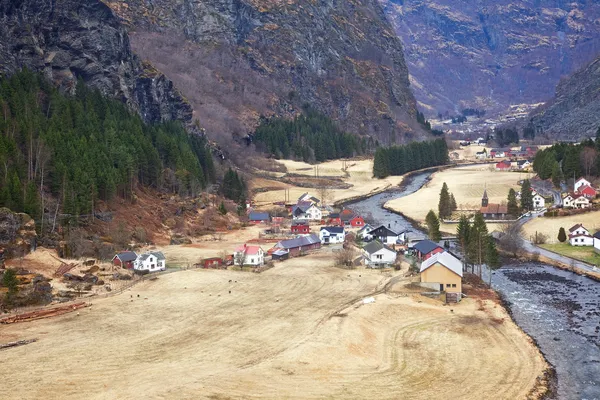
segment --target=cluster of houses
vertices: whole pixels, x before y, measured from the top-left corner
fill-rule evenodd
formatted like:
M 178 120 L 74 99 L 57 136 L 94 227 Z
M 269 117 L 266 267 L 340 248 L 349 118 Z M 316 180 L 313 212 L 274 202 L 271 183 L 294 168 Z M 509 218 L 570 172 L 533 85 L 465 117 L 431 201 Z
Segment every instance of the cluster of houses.
M 487 149 L 476 153 L 476 158 L 483 160 L 487 159 L 508 158 L 530 158 L 534 157 L 538 150 L 538 146 L 527 146 L 523 145 L 519 149 L 505 148 L 492 148 L 488 153 Z
M 526 159 L 514 162 L 505 159 L 495 164 L 495 169 L 498 171 L 509 171 L 520 170 L 522 171 L 527 170 L 533 165 L 530 161 Z
M 153 272 L 164 271 L 166 268 L 166 258 L 162 252 L 149 252 L 138 254 L 132 251 L 125 251 L 117 254 L 113 257 L 112 262 L 114 266 L 118 266 L 123 268 L 132 269 L 139 272 Z
M 592 208 L 592 201 L 597 195 L 597 191 L 592 185 L 589 181 L 583 178 L 579 178 L 576 182 L 575 180 L 573 191 L 567 194 L 562 200 L 562 204 L 563 208 L 579 209 Z

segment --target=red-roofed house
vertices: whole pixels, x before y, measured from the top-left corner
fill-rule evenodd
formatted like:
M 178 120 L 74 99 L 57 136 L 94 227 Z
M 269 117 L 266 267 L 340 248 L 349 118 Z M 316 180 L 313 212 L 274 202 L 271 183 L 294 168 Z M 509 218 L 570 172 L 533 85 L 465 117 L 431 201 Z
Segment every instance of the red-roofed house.
M 506 171 L 510 169 L 511 169 L 512 165 L 510 161 L 508 160 L 504 160 L 496 164 L 495 168 L 498 170 Z
M 579 187 L 577 193 L 583 195 L 588 198 L 592 199 L 596 197 L 597 193 L 596 189 L 595 189 L 589 185 L 584 185 Z
M 234 265 L 264 265 L 264 253 L 263 249 L 259 246 L 251 245 L 244 244 L 235 250 L 234 255 Z
M 353 227 L 362 227 L 365 225 L 365 221 L 364 220 L 361 216 L 355 215 L 349 220 L 350 225 Z

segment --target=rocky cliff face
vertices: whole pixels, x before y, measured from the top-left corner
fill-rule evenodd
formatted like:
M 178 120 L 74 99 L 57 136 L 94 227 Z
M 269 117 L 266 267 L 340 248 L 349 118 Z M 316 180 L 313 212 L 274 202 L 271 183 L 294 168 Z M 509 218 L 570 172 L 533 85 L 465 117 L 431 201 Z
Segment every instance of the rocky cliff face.
M 416 123 L 416 102 L 409 88 L 408 73 L 401 44 L 376 0 L 331 0 L 318 2 L 305 0 L 213 0 L 207 1 L 179 0 L 104 0 L 127 24 L 131 34 L 132 48 L 142 57 L 149 60 L 174 81 L 193 106 L 195 115 L 210 134 L 219 135 L 224 139 L 250 131 L 256 124 L 260 115 L 293 115 L 306 102 L 338 121 L 343 128 L 356 133 L 373 135 L 384 143 L 424 137 L 424 133 Z
M 3 206 L 0 210 L 0 269 L 3 265 L 4 259 L 13 258 L 26 255 L 35 248 L 37 236 L 35 228 L 35 222 L 29 215 L 21 213 L 15 213 Z
M 560 77 L 570 74 L 592 60 L 600 51 L 600 3 L 596 1 L 528 0 L 380 0 L 403 43 L 415 94 L 423 109 L 430 114 L 458 110 L 467 106 L 491 109 L 503 109 L 510 104 L 542 102 L 551 97 Z
M 66 90 L 74 90 L 78 77 L 108 95 L 123 99 L 147 121 L 152 122 L 177 119 L 190 122 L 192 113 L 190 106 L 174 87 L 172 82 L 150 65 L 142 63 L 131 49 L 127 32 L 120 21 L 106 5 L 97 0 L 0 0 L 0 74 L 9 74 L 24 67 L 42 72 L 50 79 Z
M 550 138 L 573 140 L 578 140 L 588 137 L 595 137 L 596 132 L 600 127 L 600 56 L 592 62 L 568 78 L 561 81 L 557 87 L 555 97 L 550 101 L 532 112 L 529 120 L 536 129 L 538 135 L 544 135 Z

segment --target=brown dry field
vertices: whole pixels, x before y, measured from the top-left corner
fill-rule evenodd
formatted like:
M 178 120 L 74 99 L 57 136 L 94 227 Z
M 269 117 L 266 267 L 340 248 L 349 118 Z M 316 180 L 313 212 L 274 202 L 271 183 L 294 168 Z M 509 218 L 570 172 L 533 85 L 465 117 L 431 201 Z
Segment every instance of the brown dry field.
M 508 192 L 511 187 L 518 191 L 519 189 L 518 181 L 529 177 L 527 173 L 504 172 L 496 171 L 487 166 L 477 166 L 457 167 L 437 172 L 432 175 L 432 179 L 418 191 L 408 196 L 387 202 L 386 206 L 400 212 L 413 219 L 424 222 L 427 213 L 432 209 L 437 213 L 440 192 L 444 181 L 448 185 L 450 192 L 454 194 L 459 210 L 478 210 L 481 205 L 481 199 L 484 189 L 487 189 L 490 203 L 506 203 Z M 455 232 L 457 225 L 449 224 L 441 224 L 441 230 L 447 232 Z
M 341 160 L 325 162 L 318 165 L 320 177 L 342 178 L 344 182 L 353 186 L 348 189 L 332 189 L 330 194 L 329 203 L 334 202 L 381 191 L 401 183 L 403 177 L 395 176 L 379 180 L 372 177 L 373 159 L 366 160 L 350 160 L 346 162 L 348 177 L 342 170 L 343 165 Z M 265 188 L 274 189 L 267 192 L 258 193 L 253 197 L 257 206 L 265 206 L 275 202 L 284 201 L 284 189 L 289 189 L 290 198 L 293 202 L 306 191 L 318 197 L 318 189 L 299 187 L 276 181 L 283 174 L 275 174 L 273 179 L 258 178 L 252 181 L 251 188 Z M 310 176 L 314 176 L 314 166 L 306 163 L 288 160 L 278 160 L 277 162 L 286 166 L 288 173 Z
M 538 351 L 498 305 L 487 301 L 482 308 L 471 298 L 451 307 L 415 294 L 401 296 L 403 280 L 387 293 L 376 295 L 376 303 L 362 305 L 361 299 L 383 287 L 393 274 L 363 270 L 348 271 L 332 267 L 331 252 L 324 251 L 316 255 L 289 260 L 261 274 L 208 270 L 191 270 L 164 275 L 153 281 L 146 281 L 119 295 L 95 301 L 92 307 L 56 318 L 4 326 L 0 330 L 0 343 L 37 337 L 39 342 L 2 351 L 3 392 L 15 399 L 350 399 L 368 398 L 391 399 L 428 399 L 452 397 L 463 399 L 520 399 L 526 397 L 546 366 Z
M 523 228 L 524 228 L 523 236 L 528 239 L 534 235 L 536 231 L 547 234 L 549 238 L 548 243 L 554 243 L 558 242 L 558 234 L 560 227 L 564 227 L 568 236 L 568 230 L 573 226 L 580 223 L 593 234 L 600 229 L 600 211 L 592 211 L 592 212 L 571 216 L 547 218 L 545 217 L 539 217 L 531 220 L 524 224 Z

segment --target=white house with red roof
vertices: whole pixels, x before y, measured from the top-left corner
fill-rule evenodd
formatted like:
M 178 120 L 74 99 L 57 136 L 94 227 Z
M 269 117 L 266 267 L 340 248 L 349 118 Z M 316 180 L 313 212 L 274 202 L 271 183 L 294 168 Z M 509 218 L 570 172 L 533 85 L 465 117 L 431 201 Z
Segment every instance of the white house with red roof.
M 589 199 L 585 196 L 581 194 L 577 194 L 573 193 L 574 194 L 570 194 L 563 198 L 563 208 L 590 208 L 592 204 Z
M 260 246 L 244 244 L 236 249 L 233 256 L 234 261 L 234 265 L 245 265 L 258 266 L 264 264 L 264 251 Z
M 579 191 L 579 188 L 583 186 L 592 186 L 590 182 L 584 178 L 582 177 L 581 176 L 574 184 L 574 190 L 575 192 Z
M 573 246 L 594 246 L 594 240 L 593 236 L 591 236 L 589 231 L 581 224 L 577 224 L 569 229 L 569 243 Z

